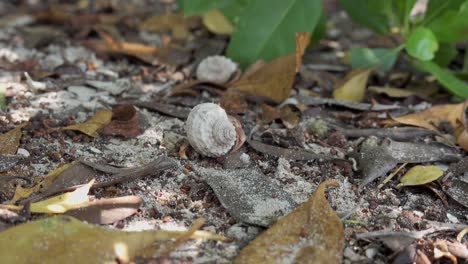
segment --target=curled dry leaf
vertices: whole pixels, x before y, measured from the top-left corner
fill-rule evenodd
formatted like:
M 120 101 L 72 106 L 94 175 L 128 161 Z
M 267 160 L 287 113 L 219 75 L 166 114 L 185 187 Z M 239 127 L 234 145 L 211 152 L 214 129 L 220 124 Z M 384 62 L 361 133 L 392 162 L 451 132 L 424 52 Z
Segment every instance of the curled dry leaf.
M 111 122 L 104 127 L 100 131 L 99 129 L 99 134 L 104 135 L 115 135 L 122 136 L 128 138 L 133 138 L 141 134 L 140 121 L 140 116 L 138 112 L 133 105 L 126 104 L 116 106 L 112 110 L 112 118 Z
M 369 76 L 373 69 L 356 69 L 347 74 L 345 78 L 337 83 L 333 93 L 333 97 L 337 99 L 359 103 L 364 99 L 365 94 L 368 80 Z
M 23 127 L 27 125 L 27 123 L 22 123 L 24 124 L 19 125 L 15 128 L 11 130 L 6 133 L 0 135 L 0 154 L 3 155 L 12 155 L 16 154 L 20 141 L 22 135 L 21 130 Z
M 407 115 L 396 117 L 392 117 L 393 120 L 399 123 L 409 125 L 415 126 L 422 127 L 436 131 L 438 131 L 443 123 L 449 123 L 454 130 L 462 125 L 462 119 L 465 108 L 464 103 L 460 103 L 458 104 L 450 104 L 440 105 L 434 106 L 426 110 L 419 112 Z
M 85 221 L 89 223 L 100 224 L 110 224 L 124 219 L 136 213 L 138 210 L 143 200 L 139 197 L 135 196 L 123 196 L 125 197 L 107 198 L 91 201 L 76 209 L 70 210 L 65 214 L 71 216 L 72 216 L 82 221 Z
M 69 210 L 78 208 L 85 205 L 89 202 L 88 193 L 94 181 L 94 179 L 87 184 L 71 192 L 66 193 L 52 197 L 48 199 L 30 204 L 29 211 L 33 213 L 64 213 Z M 22 205 L 17 206 L 13 205 L 0 205 L 2 207 L 7 209 L 16 210 L 22 210 L 24 206 Z
M 10 228 L 0 233 L 0 253 L 2 257 L 2 262 L 23 264 L 34 263 L 38 260 L 42 263 L 82 263 L 84 256 L 96 263 L 109 263 L 117 261 L 128 262 L 137 255 L 151 256 L 162 246 L 165 240 L 177 239 L 185 235 L 186 231 L 176 231 L 154 230 L 129 232 L 116 230 L 83 223 L 73 217 L 65 216 L 58 216 L 30 222 Z M 224 240 L 224 237 L 197 230 L 189 238 Z
M 302 32 L 296 34 L 296 50 L 295 54 L 280 57 L 258 68 L 257 70 L 250 74 L 242 77 L 231 85 L 232 88 L 237 89 L 251 95 L 266 97 L 277 103 L 280 103 L 289 97 L 294 81 L 297 72 L 302 63 L 302 57 L 306 48 L 310 41 L 310 33 Z
M 428 183 L 436 180 L 441 177 L 444 173 L 439 167 L 435 166 L 423 166 L 417 165 L 410 169 L 400 180 L 400 184 L 398 184 L 398 187 L 405 186 L 409 186 L 420 185 Z
M 97 112 L 92 118 L 81 124 L 70 125 L 63 128 L 63 130 L 76 130 L 88 135 L 92 137 L 97 137 L 100 135 L 96 132 L 101 129 L 110 123 L 112 118 L 112 111 L 107 109 L 105 109 Z
M 331 186 L 338 186 L 337 181 L 325 181 L 318 186 L 312 197 L 289 214 L 272 225 L 269 229 L 265 231 L 241 251 L 234 261 L 235 263 L 312 263 L 341 263 L 344 246 L 344 237 L 343 226 L 340 220 L 329 204 L 325 196 L 326 187 Z

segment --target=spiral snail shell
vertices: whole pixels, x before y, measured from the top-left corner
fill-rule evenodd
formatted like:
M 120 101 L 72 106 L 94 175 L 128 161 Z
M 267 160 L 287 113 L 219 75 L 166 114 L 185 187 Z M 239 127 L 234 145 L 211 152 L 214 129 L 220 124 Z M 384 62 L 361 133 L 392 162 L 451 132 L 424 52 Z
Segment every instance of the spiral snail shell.
M 188 140 L 191 146 L 199 153 L 210 157 L 219 157 L 229 152 L 239 139 L 239 131 L 230 119 L 223 108 L 213 103 L 203 103 L 194 107 L 189 114 L 185 125 Z
M 197 68 L 196 75 L 198 80 L 203 81 L 210 82 L 222 85 L 228 82 L 237 69 L 237 64 L 227 57 L 217 55 L 208 57 L 201 61 Z

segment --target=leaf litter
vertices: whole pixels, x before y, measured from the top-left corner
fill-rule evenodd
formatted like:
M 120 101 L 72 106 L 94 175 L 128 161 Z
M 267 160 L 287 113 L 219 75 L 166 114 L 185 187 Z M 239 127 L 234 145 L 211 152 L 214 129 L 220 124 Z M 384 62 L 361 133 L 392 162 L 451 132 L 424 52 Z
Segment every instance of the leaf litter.
M 250 66 L 238 80 L 253 80 L 246 95 L 230 83 L 224 87 L 201 84 L 185 88 L 183 93 L 174 93 L 176 84 L 189 82 L 196 66 L 206 55 L 221 54 L 226 46 L 226 36 L 218 36 L 199 23 L 177 27 L 177 22 L 155 30 L 141 28 L 142 22 L 163 11 L 174 10 L 170 2 L 138 3 L 129 2 L 120 6 L 106 6 L 98 1 L 92 14 L 69 5 L 55 4 L 45 12 L 31 13 L 29 22 L 34 28 L 39 21 L 71 39 L 64 42 L 41 35 L 41 29 L 28 35 L 22 24 L 6 23 L 7 27 L 1 31 L 2 65 L 16 65 L 17 69 L 1 67 L 1 75 L 8 83 L 5 93 L 7 114 L 0 112 L 0 120 L 3 134 L 25 121 L 30 121 L 20 132 L 12 156 L 19 159 L 8 162 L 0 186 L 2 203 L 11 201 L 24 207 L 22 211 L 0 219 L 0 227 L 7 231 L 27 225 L 22 222 L 35 219 L 50 219 L 47 215 L 31 213 L 31 205 L 65 195 L 97 178 L 81 208 L 65 211 L 83 220 L 129 230 L 186 230 L 189 224 L 195 223 L 185 235 L 172 236 L 169 243 L 149 255 L 144 252 L 128 257 L 145 257 L 145 261 L 231 262 L 250 241 L 259 239 L 264 228 L 275 229 L 274 235 L 286 234 L 288 229 L 274 228 L 275 220 L 264 221 L 261 227 L 244 222 L 246 208 L 256 208 L 259 213 L 275 212 L 270 204 L 250 198 L 234 199 L 268 193 L 253 191 L 242 193 L 243 188 L 227 188 L 223 185 L 241 179 L 252 189 L 261 183 L 280 194 L 269 198 L 289 201 L 291 210 L 316 192 L 330 213 L 330 206 L 343 216 L 345 242 L 334 243 L 343 262 L 363 261 L 388 264 L 392 253 L 370 239 L 354 235 L 364 230 L 372 232 L 390 227 L 404 234 L 418 230 L 430 219 L 446 222 L 466 222 L 462 207 L 466 196 L 465 171 L 462 163 L 466 118 L 453 109 L 438 117 L 436 111 L 422 118 L 437 129 L 382 128 L 382 124 L 397 125 L 392 118 L 419 112 L 449 101 L 440 94 L 410 95 L 402 99 L 391 99 L 379 93 L 368 93 L 357 103 L 330 98 L 332 90 L 326 79 L 342 79 L 341 73 L 349 69 L 326 52 L 341 53 L 349 39 L 342 40 L 343 34 L 360 34 L 360 28 L 342 31 L 336 40 L 337 47 L 321 42 L 302 52 L 279 59 L 284 64 L 277 67 L 263 61 Z M 186 146 L 184 124 L 190 108 L 201 102 L 218 102 L 241 123 L 251 143 L 240 147 L 230 158 L 236 160 L 236 165 L 229 165 L 228 157 L 213 159 L 205 158 Z M 395 188 L 406 169 L 413 165 L 452 167 L 429 188 L 434 191 L 445 190 L 441 195 L 422 188 Z M 366 82 L 360 81 L 358 95 L 368 86 L 411 88 L 413 80 L 393 77 L 402 72 L 398 64 L 389 78 L 371 72 Z M 95 138 L 76 130 L 61 130 L 69 125 L 83 125 L 102 109 L 114 109 L 108 129 L 90 130 Z M 230 243 L 185 241 L 198 228 L 230 236 Z M 302 230 L 298 245 L 287 258 L 293 259 L 293 254 L 307 256 L 316 251 L 306 247 L 312 234 Z M 415 163 L 395 172 L 384 188 L 378 188 L 371 178 L 384 176 L 400 163 Z M 320 121 L 334 119 L 325 133 L 306 129 L 311 116 Z M 339 180 L 340 188 L 328 193 L 329 206 L 318 184 L 329 179 Z M 276 110 L 291 109 L 266 119 L 262 123 L 261 102 L 266 102 Z M 372 135 L 394 139 L 375 146 L 373 153 L 362 146 Z M 284 74 L 284 80 L 273 84 L 267 94 L 262 89 L 262 72 L 268 73 L 271 82 Z M 341 239 L 332 232 L 324 232 L 322 243 L 333 243 Z M 65 69 L 71 70 L 71 64 L 80 77 L 71 81 Z M 317 79 L 305 78 L 299 60 Z M 202 177 L 196 169 L 202 167 L 212 172 L 211 177 Z M 433 236 L 451 239 L 451 232 L 440 232 Z M 273 213 L 276 223 L 288 217 Z M 356 163 L 351 152 L 364 154 Z M 426 236 L 419 236 L 429 246 L 433 245 Z M 430 252 L 418 250 L 420 256 L 431 256 Z M 241 172 L 256 174 L 238 179 Z M 362 179 L 373 173 L 365 187 Z M 26 70 L 31 78 L 21 81 Z M 158 168 L 154 161 L 167 165 Z M 443 203 L 444 193 L 451 197 Z M 207 221 L 196 221 L 202 215 Z M 352 24 L 345 20 L 345 29 Z M 158 7 L 158 13 L 148 10 Z M 28 44 L 37 47 L 29 50 Z M 12 199 L 16 187 L 16 197 Z

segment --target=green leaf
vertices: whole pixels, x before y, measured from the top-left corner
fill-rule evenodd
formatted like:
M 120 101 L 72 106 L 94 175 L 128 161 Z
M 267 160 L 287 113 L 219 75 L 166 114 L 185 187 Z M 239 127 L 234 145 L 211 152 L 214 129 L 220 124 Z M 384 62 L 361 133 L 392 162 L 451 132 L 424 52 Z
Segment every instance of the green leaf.
M 198 15 L 202 14 L 210 10 L 214 9 L 218 9 L 222 8 L 231 3 L 237 1 L 235 0 L 178 0 L 177 2 L 180 8 L 184 13 L 185 16 L 189 16 Z
M 387 15 L 388 13 L 388 0 L 340 0 L 340 4 L 343 8 L 353 20 L 355 22 L 361 25 L 369 28 L 378 33 L 385 34 L 390 32 L 391 25 Z
M 406 49 L 409 54 L 414 57 L 422 61 L 428 61 L 434 59 L 435 53 L 438 49 L 438 44 L 437 40 L 432 31 L 426 28 L 422 27 L 418 27 L 411 33 L 406 41 Z
M 447 10 L 443 12 L 440 16 L 431 22 L 428 26 L 434 33 L 439 41 L 451 43 L 461 41 L 468 40 L 468 1 L 466 1 L 460 8 L 459 10 Z
M 256 0 L 250 2 L 242 15 L 238 24 L 237 30 L 233 34 L 227 51 L 227 55 L 244 67 L 260 59 L 268 61 L 281 56 L 294 53 L 295 49 L 295 32 L 313 32 L 319 20 L 322 8 L 321 4 L 321 0 Z
M 395 63 L 399 53 L 401 49 L 399 48 L 388 49 L 382 48 L 371 49 L 367 48 L 352 48 L 351 51 L 351 64 L 353 68 L 365 68 L 376 67 L 382 71 L 387 71 L 391 69 Z
M 399 19 L 399 25 L 402 25 L 409 26 L 409 19 L 411 11 L 414 5 L 417 1 L 418 0 L 394 0 L 392 1 L 393 11 Z
M 2 84 L 0 84 L 0 110 L 3 109 L 5 109 L 6 105 L 6 100 L 5 95 L 6 89 L 6 85 Z
M 438 51 L 437 51 L 433 60 L 437 64 L 442 67 L 447 67 L 457 54 L 457 50 L 454 46 L 453 44 L 444 43 L 440 43 Z
M 405 186 L 411 186 L 422 185 L 436 180 L 442 176 L 444 172 L 440 168 L 436 166 L 425 166 L 417 165 L 410 169 L 400 180 L 400 184 L 398 184 L 398 187 Z
M 441 14 L 447 10 L 458 10 L 463 3 L 467 1 L 465 0 L 429 0 L 426 11 L 425 16 L 425 21 L 426 23 L 430 22 L 434 19 L 441 15 Z
M 455 95 L 465 99 L 468 98 L 468 84 L 465 82 L 455 77 L 451 72 L 447 70 L 442 68 L 435 63 L 431 61 L 418 61 L 414 61 L 415 66 L 425 71 L 430 73 L 446 88 Z

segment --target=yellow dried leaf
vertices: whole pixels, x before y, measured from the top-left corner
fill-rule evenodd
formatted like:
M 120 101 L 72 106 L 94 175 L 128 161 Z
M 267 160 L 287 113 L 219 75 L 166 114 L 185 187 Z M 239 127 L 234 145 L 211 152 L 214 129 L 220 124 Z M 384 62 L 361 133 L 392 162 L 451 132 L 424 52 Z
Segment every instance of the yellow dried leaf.
M 279 263 L 341 263 L 344 245 L 344 236 L 342 223 L 336 214 L 330 206 L 325 196 L 325 190 L 327 186 L 338 186 L 337 181 L 325 181 L 319 185 L 311 198 L 282 219 L 281 219 L 264 232 L 243 249 L 233 262 L 236 263 L 266 263 L 270 264 Z
M 385 94 L 390 97 L 397 98 L 405 98 L 411 96 L 419 96 L 423 98 L 427 97 L 436 92 L 438 88 L 435 86 L 424 87 L 409 89 L 404 89 L 391 87 L 387 87 L 369 86 L 368 89 L 370 91 L 381 94 Z
M 437 131 L 437 127 L 444 123 L 450 123 L 453 129 L 455 130 L 461 126 L 462 126 L 462 119 L 465 108 L 464 103 L 460 103 L 458 104 L 451 104 L 439 105 L 435 106 L 423 111 L 403 116 L 396 117 L 392 117 L 392 119 L 398 122 L 403 124 L 421 127 Z
M 55 169 L 46 176 L 45 176 L 43 180 L 38 183 L 34 186 L 30 188 L 24 188 L 18 185 L 16 189 L 15 193 L 12 199 L 9 203 L 10 204 L 15 204 L 18 200 L 29 197 L 31 194 L 41 189 L 47 189 L 56 178 L 64 171 L 69 168 L 77 162 L 73 162 L 68 164 L 64 164 Z
M 286 56 L 280 57 L 260 67 L 254 72 L 242 77 L 231 85 L 234 88 L 252 95 L 266 97 L 278 103 L 282 102 L 289 97 L 294 81 L 295 75 L 302 61 L 302 57 L 306 47 L 310 41 L 310 34 L 305 32 L 296 34 L 296 53 Z
M 89 203 L 88 193 L 90 189 L 94 182 L 94 179 L 91 182 L 83 186 L 78 188 L 74 191 L 55 196 L 45 200 L 33 203 L 30 206 L 30 212 L 35 213 L 64 213 L 70 210 L 79 208 L 85 206 Z M 6 205 L 0 205 L 0 207 L 8 209 L 17 210 L 21 210 L 24 206 Z
M 15 128 L 11 130 L 6 133 L 0 135 L 0 154 L 3 155 L 12 155 L 16 154 L 20 141 L 22 135 L 21 130 L 23 127 L 27 125 L 27 123 L 22 123 L 24 124 L 19 125 Z
M 400 184 L 398 184 L 398 187 L 407 186 L 422 185 L 436 180 L 443 175 L 444 172 L 437 166 L 425 166 L 417 165 L 410 169 L 400 180 Z
M 364 98 L 366 90 L 368 78 L 373 69 L 358 69 L 354 70 L 347 74 L 347 75 L 343 80 L 338 83 L 334 90 L 333 94 L 334 98 L 347 101 L 356 102 L 361 102 Z
M 148 256 L 161 246 L 165 240 L 176 239 L 184 235 L 186 231 L 169 231 L 159 230 L 128 232 L 83 223 L 73 217 L 65 216 L 58 216 L 30 222 L 10 228 L 0 233 L 0 254 L 2 258 L 2 263 L 14 263 L 18 264 L 37 263 L 81 263 L 85 262 L 102 263 L 128 262 L 138 255 Z M 206 239 L 223 240 L 223 236 L 212 235 L 206 232 L 197 231 L 190 237 Z
M 112 115 L 112 111 L 107 109 L 105 109 L 97 112 L 92 118 L 81 124 L 70 125 L 66 127 L 63 128 L 63 130 L 76 130 L 93 137 L 97 137 L 99 136 L 97 132 L 100 129 L 107 125 L 111 122 Z
M 232 24 L 219 10 L 213 9 L 203 14 L 202 18 L 202 22 L 207 29 L 211 32 L 217 34 L 222 34 L 227 35 L 231 34 L 234 30 L 234 26 Z
M 190 35 L 190 29 L 197 27 L 200 23 L 199 17 L 185 17 L 181 14 L 177 13 L 169 13 L 171 14 L 160 15 L 151 17 L 147 19 L 140 24 L 140 29 L 151 32 L 156 32 L 160 31 L 171 30 L 175 38 L 184 39 L 188 38 Z

